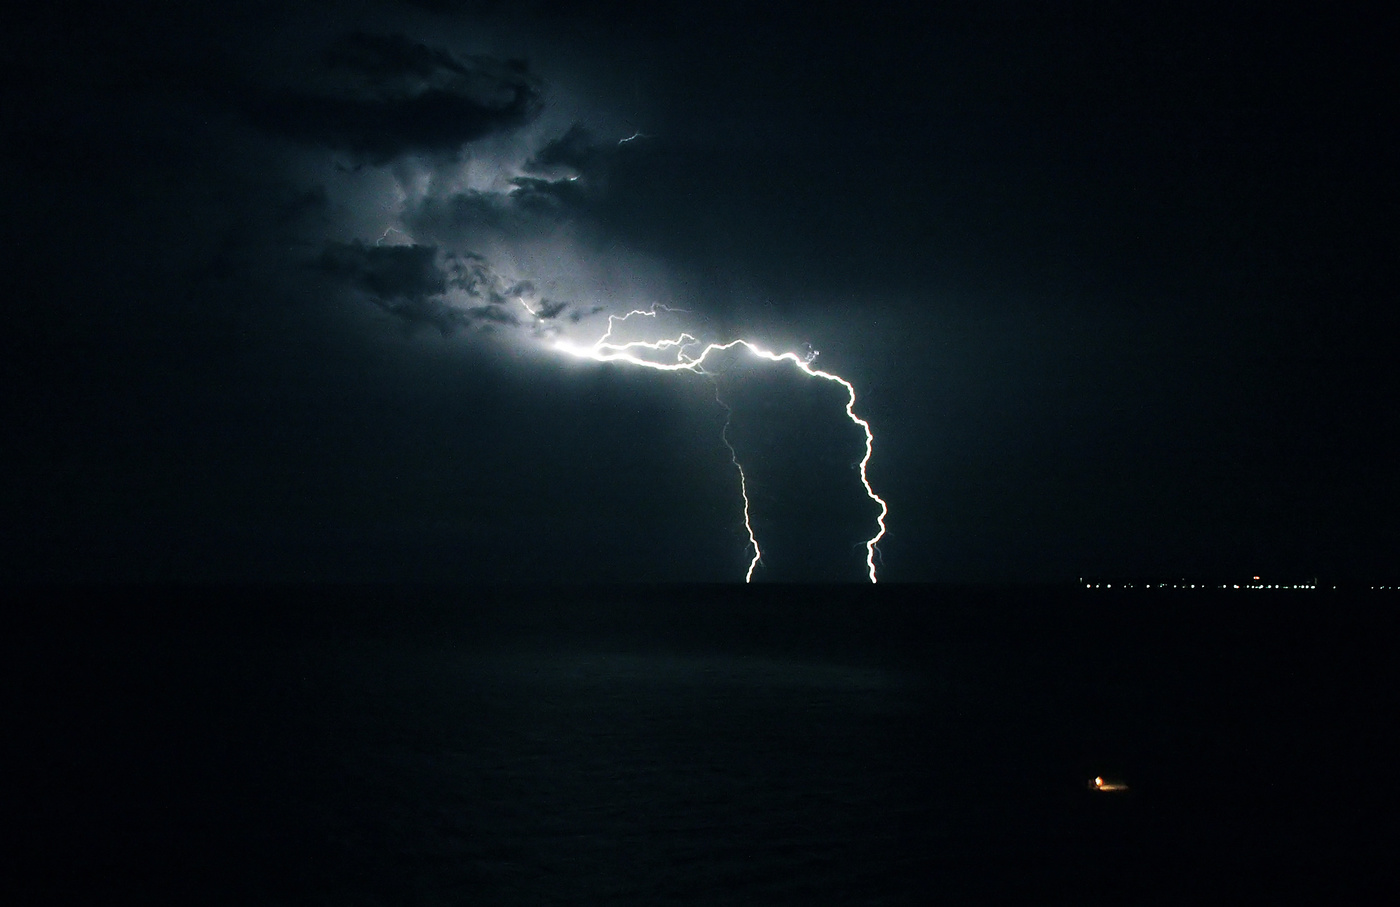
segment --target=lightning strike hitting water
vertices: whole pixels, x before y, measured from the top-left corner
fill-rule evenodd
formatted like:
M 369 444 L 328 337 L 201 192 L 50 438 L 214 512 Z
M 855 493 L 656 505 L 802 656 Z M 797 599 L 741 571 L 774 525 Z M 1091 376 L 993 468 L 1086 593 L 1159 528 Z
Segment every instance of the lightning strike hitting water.
M 861 482 L 867 496 L 879 506 L 878 531 L 866 543 L 868 576 L 872 583 L 877 582 L 875 558 L 877 544 L 886 532 L 885 519 L 889 507 L 875 492 L 868 479 L 867 468 L 873 452 L 874 435 L 869 424 L 855 413 L 856 397 L 854 386 L 839 375 L 814 368 L 815 350 L 802 357 L 793 352 L 775 353 L 744 339 L 705 344 L 689 333 L 682 333 L 673 338 L 650 341 L 615 342 L 611 339 L 615 325 L 635 316 L 656 317 L 656 306 L 649 310 L 635 310 L 621 316 L 609 316 L 607 331 L 593 344 L 585 346 L 561 339 L 553 344 L 555 350 L 574 357 L 602 362 L 621 362 L 662 372 L 690 372 L 714 379 L 714 373 L 705 369 L 705 360 L 712 354 L 742 347 L 756 357 L 773 362 L 788 362 L 807 375 L 840 384 L 847 391 L 848 399 L 844 409 L 849 419 L 863 430 L 865 437 L 865 453 L 858 465 Z M 745 525 L 754 554 L 746 575 L 746 582 L 750 581 L 761 554 L 750 520 L 746 479 L 736 453 L 727 437 L 730 409 L 719 396 L 716 383 L 716 399 L 727 412 L 722 438 L 739 473 Z M 661 358 L 647 358 L 646 353 L 663 354 Z M 699 347 L 699 353 L 693 356 L 686 351 Z
M 753 573 L 761 559 L 761 551 L 750 520 L 749 509 L 750 503 L 747 494 L 746 477 L 735 450 L 728 438 L 728 431 L 732 418 L 732 410 L 721 397 L 718 384 L 711 375 L 711 381 L 715 394 L 716 402 L 725 410 L 726 416 L 721 433 L 721 439 L 731 456 L 731 461 L 739 474 L 741 496 L 743 501 L 744 523 L 749 542 L 753 549 L 753 556 L 746 572 L 745 583 L 751 582 Z

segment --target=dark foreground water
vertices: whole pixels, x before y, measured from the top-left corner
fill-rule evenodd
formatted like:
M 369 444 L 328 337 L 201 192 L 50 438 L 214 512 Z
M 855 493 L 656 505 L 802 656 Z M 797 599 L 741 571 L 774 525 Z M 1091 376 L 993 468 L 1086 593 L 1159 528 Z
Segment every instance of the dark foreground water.
M 6 878 L 23 904 L 123 899 L 206 904 L 1038 904 L 1357 903 L 1392 890 L 1385 798 L 1396 599 L 1331 593 L 1097 594 L 1065 589 L 904 589 L 647 588 L 574 590 L 216 589 L 10 592 L 5 629 Z M 1126 794 L 1090 792 L 1094 775 L 1127 781 Z

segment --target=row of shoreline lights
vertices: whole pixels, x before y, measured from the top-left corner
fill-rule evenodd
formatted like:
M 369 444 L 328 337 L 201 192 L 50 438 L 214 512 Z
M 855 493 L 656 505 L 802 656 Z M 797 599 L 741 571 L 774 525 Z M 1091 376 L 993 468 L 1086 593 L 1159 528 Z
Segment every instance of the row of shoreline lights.
M 1315 590 L 1319 588 L 1315 581 L 1311 584 L 1266 584 L 1258 583 L 1210 585 L 1206 584 L 1188 584 L 1184 580 L 1180 583 L 1138 583 L 1118 583 L 1118 589 L 1190 589 L 1195 590 L 1220 589 L 1287 590 Z M 1111 589 L 1115 587 L 1110 583 L 1088 583 L 1081 577 L 1079 581 L 1087 589 Z M 1373 585 L 1368 587 L 1370 590 L 1391 591 L 1400 591 L 1400 585 Z M 1338 587 L 1334 585 L 1330 588 L 1334 590 Z M 1254 577 L 1255 582 L 1260 577 Z
M 1311 584 L 1267 584 L 1259 583 L 1260 577 L 1254 576 L 1254 583 L 1209 585 L 1203 583 L 1197 584 L 1189 584 L 1183 579 L 1181 583 L 1120 583 L 1118 589 L 1189 589 L 1193 590 L 1220 589 L 1293 590 L 1316 590 L 1318 586 L 1315 579 Z M 1115 587 L 1110 583 L 1087 583 L 1081 576 L 1080 583 L 1087 589 L 1111 589 Z M 1398 588 L 1381 586 L 1371 588 Z

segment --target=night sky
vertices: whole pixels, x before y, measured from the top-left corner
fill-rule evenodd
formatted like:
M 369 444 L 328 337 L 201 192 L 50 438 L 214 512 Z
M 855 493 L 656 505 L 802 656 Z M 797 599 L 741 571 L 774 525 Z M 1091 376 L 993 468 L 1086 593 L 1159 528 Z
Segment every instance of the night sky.
M 736 473 L 719 434 L 730 406 L 729 438 L 746 470 L 763 557 L 755 581 L 860 581 L 877 510 L 858 483 L 863 440 L 836 385 L 737 356 L 716 379 L 573 359 L 552 348 L 560 338 L 587 345 L 628 309 L 667 306 L 625 326 L 791 350 L 853 383 L 876 438 L 868 478 L 890 508 L 879 579 L 900 582 L 1055 582 L 1086 575 L 1393 579 L 1400 538 L 1394 314 L 1400 244 L 1395 82 L 1384 74 L 1397 23 L 1334 4 L 1305 13 L 1273 4 L 973 3 L 942 12 L 914 4 L 773 7 L 744 3 L 373 2 L 40 4 L 0 20 L 0 196 L 4 257 L 0 581 L 741 581 L 749 558 Z

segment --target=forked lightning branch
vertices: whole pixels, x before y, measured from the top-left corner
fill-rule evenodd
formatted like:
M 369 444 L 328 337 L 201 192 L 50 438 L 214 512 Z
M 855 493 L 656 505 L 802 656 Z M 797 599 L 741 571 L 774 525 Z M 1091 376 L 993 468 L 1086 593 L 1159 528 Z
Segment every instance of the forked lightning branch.
M 620 323 L 637 316 L 655 318 L 654 306 L 651 310 L 635 310 L 620 316 L 609 316 L 607 331 L 592 344 L 582 345 L 563 339 L 555 340 L 553 349 L 573 357 L 607 363 L 618 362 L 662 372 L 689 372 L 714 378 L 715 373 L 706 369 L 706 362 L 712 355 L 741 348 L 756 358 L 776 363 L 788 363 L 810 377 L 840 384 L 847 392 L 846 415 L 864 433 L 865 445 L 864 454 L 858 465 L 860 481 L 868 498 L 878 506 L 877 531 L 865 543 L 869 582 L 877 582 L 876 557 L 877 545 L 886 532 L 887 504 L 875 492 L 868 479 L 868 465 L 873 453 L 874 436 L 869 423 L 854 412 L 857 399 L 854 385 L 838 375 L 813 367 L 814 352 L 802 357 L 793 352 L 775 353 L 743 338 L 722 343 L 703 343 L 688 332 L 664 339 L 619 341 L 613 339 L 614 328 Z M 747 479 L 736 452 L 728 439 L 729 421 L 727 417 L 722 439 L 738 472 L 744 508 L 744 521 L 752 553 L 745 579 L 750 582 L 763 555 L 750 518 Z M 716 383 L 716 401 L 729 413 L 729 408 L 719 396 Z

